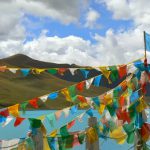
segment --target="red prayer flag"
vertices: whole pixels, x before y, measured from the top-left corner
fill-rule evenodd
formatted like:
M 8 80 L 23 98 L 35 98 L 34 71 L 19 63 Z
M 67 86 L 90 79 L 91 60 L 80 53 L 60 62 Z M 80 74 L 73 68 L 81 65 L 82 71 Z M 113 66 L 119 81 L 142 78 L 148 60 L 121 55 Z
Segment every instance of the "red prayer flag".
M 119 66 L 119 71 L 118 69 L 119 75 L 119 77 L 122 78 L 126 75 L 127 75 L 127 65 L 123 65 Z
M 123 96 L 122 95 L 119 99 L 119 104 L 122 108 L 125 104 L 125 97 Z
M 87 103 L 87 101 L 85 97 L 83 96 L 78 95 L 78 97 L 79 101 L 83 103 Z
M 141 135 L 143 140 L 146 141 L 150 138 L 150 124 L 146 123 L 144 123 L 140 131 Z
M 67 68 L 60 68 L 59 67 L 58 72 L 60 75 L 64 75 L 65 71 L 66 73 Z
M 9 112 L 8 109 L 4 109 L 6 110 L 2 110 L 0 113 L 1 116 L 8 117 L 9 116 Z
M 67 124 L 67 129 L 69 129 L 75 124 L 75 120 L 71 121 L 71 122 Z
M 24 119 L 25 121 L 25 118 L 23 118 L 17 117 L 14 123 L 14 125 L 15 127 L 19 125 L 23 122 Z
M 85 81 L 78 83 L 76 86 L 77 89 L 82 92 L 85 84 Z
M 116 113 L 116 114 L 118 118 L 118 120 L 122 120 L 123 122 L 123 123 L 127 121 L 129 124 L 130 122 L 130 118 L 129 114 L 126 110 L 118 109 Z
M 34 108 L 38 108 L 38 103 L 37 105 L 38 98 L 34 98 L 34 99 L 29 100 L 30 106 L 31 104 Z

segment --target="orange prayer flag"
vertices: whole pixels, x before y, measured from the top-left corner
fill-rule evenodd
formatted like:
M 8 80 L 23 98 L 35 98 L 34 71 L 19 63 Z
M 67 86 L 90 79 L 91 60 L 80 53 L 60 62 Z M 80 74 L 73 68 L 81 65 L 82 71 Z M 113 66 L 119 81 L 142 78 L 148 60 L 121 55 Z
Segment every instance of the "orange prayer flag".
M 0 66 L 0 72 L 5 72 L 7 68 L 7 66 Z
M 72 121 L 67 124 L 67 129 L 70 129 L 73 125 L 74 127 L 75 121 L 75 120 Z
M 65 71 L 66 73 L 67 68 L 60 68 L 59 67 L 58 72 L 60 75 L 64 75 Z
M 34 98 L 34 99 L 29 100 L 29 104 L 33 106 L 34 108 L 38 108 L 38 103 L 37 105 L 38 98 Z
M 120 85 L 124 91 L 127 87 L 127 81 L 126 80 L 121 83 L 120 84 Z
M 18 104 L 8 107 L 9 114 L 10 114 L 15 117 L 18 117 L 19 115 L 19 104 Z
M 14 123 L 14 125 L 15 127 L 21 124 L 25 119 L 26 118 L 23 118 L 17 117 Z

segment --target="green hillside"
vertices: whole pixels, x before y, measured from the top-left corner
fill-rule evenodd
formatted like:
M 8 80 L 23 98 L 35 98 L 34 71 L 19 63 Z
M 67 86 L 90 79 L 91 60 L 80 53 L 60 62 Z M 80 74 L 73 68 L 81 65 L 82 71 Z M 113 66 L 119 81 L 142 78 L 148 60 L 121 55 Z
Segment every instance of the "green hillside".
M 26 77 L 23 77 L 23 76 L 19 71 L 15 74 L 12 73 L 8 71 L 3 73 L 1 71 L 0 76 L 0 108 L 3 108 L 14 104 L 23 102 L 42 95 L 58 90 L 73 84 L 76 83 L 70 81 L 71 79 L 65 75 L 65 79 L 61 79 L 58 75 L 57 77 L 45 72 L 40 74 L 41 75 L 35 75 L 31 74 Z M 38 68 L 47 67 L 70 67 L 70 65 L 64 64 L 56 64 L 43 62 L 35 60 L 32 59 L 24 55 L 20 54 L 14 56 L 0 60 L 0 65 L 4 65 L 16 67 L 40 67 Z M 67 106 L 71 106 L 72 104 L 68 102 L 66 102 L 65 98 L 61 93 L 58 98 L 54 101 L 49 100 L 45 103 L 40 102 L 39 106 L 40 105 L 39 109 L 58 109 L 63 108 Z M 97 88 L 92 86 L 89 91 L 88 89 L 81 93 L 86 96 L 94 96 L 99 95 L 105 91 L 109 88 L 103 87 L 101 87 Z M 82 78 L 80 74 L 79 76 L 73 78 L 76 78 L 72 81 L 81 81 L 83 77 Z M 71 65 L 72 68 L 76 65 Z

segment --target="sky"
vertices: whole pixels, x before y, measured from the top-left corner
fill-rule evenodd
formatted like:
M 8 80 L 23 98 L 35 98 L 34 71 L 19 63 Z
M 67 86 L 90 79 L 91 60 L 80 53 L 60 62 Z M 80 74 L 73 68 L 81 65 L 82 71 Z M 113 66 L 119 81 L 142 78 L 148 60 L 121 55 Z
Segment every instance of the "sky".
M 150 0 L 75 0 L 0 0 L 0 58 L 8 57 L 9 56 L 20 53 L 27 55 L 32 58 L 43 61 L 59 63 L 64 63 L 95 66 L 119 64 L 127 63 L 144 56 L 144 48 L 143 31 L 150 33 Z M 150 52 L 146 53 L 150 58 Z

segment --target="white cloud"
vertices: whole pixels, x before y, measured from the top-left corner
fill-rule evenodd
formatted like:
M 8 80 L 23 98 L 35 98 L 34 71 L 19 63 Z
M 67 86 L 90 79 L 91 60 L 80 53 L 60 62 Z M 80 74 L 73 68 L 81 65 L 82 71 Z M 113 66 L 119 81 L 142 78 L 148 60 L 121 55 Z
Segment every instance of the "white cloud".
M 90 8 L 86 15 L 86 20 L 85 27 L 91 28 L 91 29 L 95 28 L 99 28 L 101 26 L 97 24 L 97 21 L 100 17 L 100 13 L 99 12 L 95 10 Z
M 127 63 L 132 60 L 137 59 L 143 56 L 144 54 L 143 45 L 144 47 L 143 40 L 143 36 L 140 27 L 139 28 L 131 30 L 124 32 L 120 32 L 116 33 L 111 29 L 109 29 L 104 37 L 97 34 L 96 33 L 94 37 L 97 42 L 93 44 L 89 41 L 82 39 L 84 38 L 73 36 L 69 36 L 62 38 L 61 38 L 57 36 L 52 37 L 48 37 L 46 36 L 46 32 L 44 30 L 43 32 L 39 38 L 24 44 L 19 41 L 14 41 L 0 42 L 1 56 L 1 57 L 8 56 L 18 53 L 23 53 L 35 59 L 51 62 L 60 63 L 65 63 L 83 65 L 90 65 L 92 66 L 109 65 Z
M 98 2 L 105 4 L 108 10 L 109 10 L 113 13 L 113 17 L 116 19 L 128 20 L 132 19 L 136 26 L 137 25 L 142 25 L 142 24 L 146 25 L 150 25 L 150 21 L 149 23 L 150 17 L 150 4 L 149 0 L 95 0 Z

